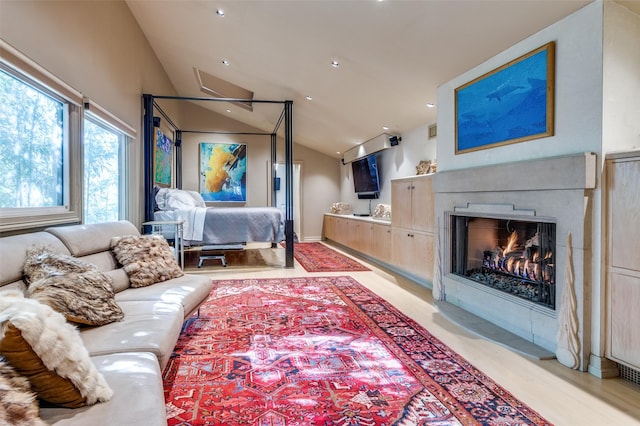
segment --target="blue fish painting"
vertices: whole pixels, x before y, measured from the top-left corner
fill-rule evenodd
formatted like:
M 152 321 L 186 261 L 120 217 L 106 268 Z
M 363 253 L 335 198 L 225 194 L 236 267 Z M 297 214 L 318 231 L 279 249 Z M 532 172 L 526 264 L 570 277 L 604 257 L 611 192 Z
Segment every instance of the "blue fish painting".
M 553 85 L 554 45 L 553 41 L 516 60 L 456 89 L 455 93 L 456 111 L 456 154 L 549 136 L 553 134 Z

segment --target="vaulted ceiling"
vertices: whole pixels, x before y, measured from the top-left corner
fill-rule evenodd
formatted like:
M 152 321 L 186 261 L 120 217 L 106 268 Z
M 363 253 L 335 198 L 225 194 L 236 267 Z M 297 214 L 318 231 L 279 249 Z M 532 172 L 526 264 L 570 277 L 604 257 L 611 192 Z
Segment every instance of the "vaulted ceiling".
M 180 96 L 204 97 L 195 69 L 254 92 L 254 99 L 293 100 L 293 125 L 295 142 L 335 157 L 340 157 L 340 153 L 383 132 L 400 134 L 424 124 L 436 122 L 437 105 L 436 93 L 438 86 L 472 68 L 511 46 L 585 6 L 592 0 L 247 0 L 204 1 L 176 0 L 161 1 L 127 0 L 128 5 Z M 273 130 L 282 107 L 254 104 L 253 112 L 230 103 L 208 102 L 208 107 L 239 121 L 266 131 Z M 339 67 L 332 66 L 331 61 L 338 61 Z M 426 103 L 436 104 L 432 109 Z

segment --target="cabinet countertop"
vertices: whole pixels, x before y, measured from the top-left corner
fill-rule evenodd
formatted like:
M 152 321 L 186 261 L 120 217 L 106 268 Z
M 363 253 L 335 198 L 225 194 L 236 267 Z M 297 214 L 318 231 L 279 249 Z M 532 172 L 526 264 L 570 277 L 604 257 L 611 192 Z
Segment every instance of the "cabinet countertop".
M 359 220 L 359 221 L 375 223 L 385 225 L 391 225 L 391 219 L 375 218 L 368 216 L 356 216 L 352 214 L 343 214 L 325 213 L 325 215 L 334 217 L 351 219 L 354 220 Z

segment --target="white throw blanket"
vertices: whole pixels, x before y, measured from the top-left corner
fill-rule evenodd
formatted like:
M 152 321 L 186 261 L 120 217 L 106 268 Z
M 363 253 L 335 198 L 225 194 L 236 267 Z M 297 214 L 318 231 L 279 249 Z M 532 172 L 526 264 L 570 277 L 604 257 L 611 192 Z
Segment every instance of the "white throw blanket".
M 184 220 L 183 229 L 183 238 L 186 240 L 195 240 L 200 241 L 203 239 L 204 225 L 206 213 L 206 205 L 200 194 L 194 191 L 187 191 L 176 189 L 160 188 L 156 195 L 156 204 L 160 210 L 169 211 L 173 211 L 174 220 Z
M 203 240 L 204 225 L 207 208 L 196 207 L 189 209 L 181 209 L 176 212 L 177 220 L 184 219 L 183 230 L 183 238 L 186 240 L 192 240 L 199 241 Z

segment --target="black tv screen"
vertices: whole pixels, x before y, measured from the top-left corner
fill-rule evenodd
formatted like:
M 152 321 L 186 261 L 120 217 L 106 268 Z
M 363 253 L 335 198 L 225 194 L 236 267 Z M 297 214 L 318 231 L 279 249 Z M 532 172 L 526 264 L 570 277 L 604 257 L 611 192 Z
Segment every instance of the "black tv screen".
M 379 178 L 376 158 L 373 154 L 369 156 L 352 162 L 352 168 L 354 184 L 354 188 L 356 193 L 379 193 Z

